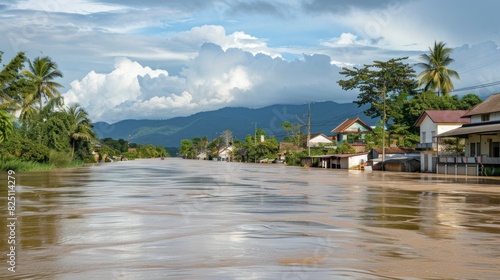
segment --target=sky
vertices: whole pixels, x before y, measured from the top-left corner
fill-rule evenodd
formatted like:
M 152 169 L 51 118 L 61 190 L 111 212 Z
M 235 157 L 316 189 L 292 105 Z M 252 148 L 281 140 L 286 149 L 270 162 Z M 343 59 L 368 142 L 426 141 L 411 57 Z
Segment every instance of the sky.
M 427 53 L 434 42 L 444 41 L 453 50 L 452 57 L 456 60 L 448 67 L 460 73 L 461 79 L 454 82 L 457 95 L 474 93 L 484 97 L 500 91 L 500 87 L 491 86 L 469 90 L 459 90 L 472 86 L 483 85 L 500 81 L 500 41 L 498 13 L 500 2 L 494 0 L 462 1 L 440 0 L 381 0 L 377 1 L 357 0 L 146 0 L 1 0 L 0 5 L 0 47 L 4 64 L 20 51 L 24 51 L 29 59 L 44 56 L 50 56 L 64 75 L 59 81 L 64 87 L 60 90 L 67 104 L 78 103 L 87 110 L 92 121 L 105 121 L 111 123 L 126 119 L 164 119 L 227 107 L 241 106 L 255 108 L 276 104 L 302 104 L 321 101 L 352 102 L 358 97 L 356 92 L 342 90 L 336 81 L 345 78 L 339 73 L 342 67 L 359 67 L 377 60 L 406 57 L 411 65 L 419 62 L 419 55 Z

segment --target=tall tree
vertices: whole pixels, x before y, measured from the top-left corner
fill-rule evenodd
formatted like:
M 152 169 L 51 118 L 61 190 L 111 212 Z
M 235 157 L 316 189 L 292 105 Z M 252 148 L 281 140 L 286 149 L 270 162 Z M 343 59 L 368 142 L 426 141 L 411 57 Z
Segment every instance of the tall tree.
M 26 86 L 25 80 L 20 78 L 20 74 L 24 64 L 26 58 L 23 52 L 19 52 L 11 61 L 0 70 L 0 108 L 12 113 L 16 110 L 12 107 L 16 107 L 19 99 L 19 95 L 21 95 Z M 0 52 L 0 63 L 2 60 L 2 52 Z
M 391 104 L 391 100 L 396 100 L 400 93 L 404 93 L 408 94 L 412 93 L 418 84 L 415 78 L 415 72 L 409 64 L 401 62 L 408 57 L 392 59 L 386 61 L 376 61 L 372 64 L 366 65 L 362 68 L 356 68 L 350 69 L 344 67 L 340 73 L 348 79 L 338 81 L 339 85 L 345 90 L 359 90 L 358 100 L 354 101 L 360 107 L 366 104 L 372 105 L 365 111 L 366 115 L 373 118 L 383 116 L 384 112 L 384 107 L 387 111 L 387 117 L 391 118 L 398 113 L 398 110 L 393 110 Z M 387 104 L 387 106 L 384 106 L 384 99 Z
M 424 61 L 415 65 L 425 69 L 418 75 L 419 82 L 419 86 L 423 85 L 425 91 L 432 91 L 442 95 L 448 95 L 454 88 L 451 78 L 461 79 L 457 71 L 447 68 L 447 66 L 455 60 L 449 56 L 452 52 L 452 48 L 447 48 L 445 43 L 441 42 L 435 42 L 433 49 L 429 48 L 430 53 L 420 55 L 420 59 Z
M 66 111 L 70 118 L 70 128 L 69 128 L 72 145 L 72 158 L 74 157 L 75 145 L 78 140 L 84 140 L 89 141 L 95 139 L 95 134 L 92 130 L 91 122 L 86 111 L 81 107 L 77 104 L 72 104 L 74 105 L 68 106 Z
M 29 62 L 29 69 L 22 70 L 22 74 L 33 84 L 34 88 L 34 99 L 38 101 L 39 105 L 39 111 L 41 111 L 43 107 L 43 99 L 48 100 L 61 96 L 61 94 L 58 89 L 63 87 L 62 85 L 54 81 L 55 79 L 63 76 L 61 72 L 57 69 L 57 65 L 52 61 L 50 57 L 39 57 Z

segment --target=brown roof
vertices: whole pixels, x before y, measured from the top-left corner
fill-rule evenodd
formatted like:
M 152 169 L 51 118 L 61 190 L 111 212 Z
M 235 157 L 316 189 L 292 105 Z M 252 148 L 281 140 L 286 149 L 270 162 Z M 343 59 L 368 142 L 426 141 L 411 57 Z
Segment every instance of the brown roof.
M 359 118 L 351 119 L 347 119 L 342 123 L 340 124 L 330 132 L 335 133 L 343 133 L 348 132 L 353 133 L 357 133 L 357 131 L 349 131 L 345 129 L 349 128 L 352 125 L 357 122 L 363 126 L 369 131 L 372 131 L 372 128 L 358 117 Z
M 472 125 L 465 125 L 461 127 L 442 133 L 437 136 L 440 137 L 450 137 L 454 136 L 458 137 L 462 137 L 466 138 L 470 134 L 496 134 L 500 133 L 500 123 L 494 123 L 494 124 Z
M 500 112 L 500 94 L 498 93 L 490 96 L 481 103 L 473 107 L 469 112 L 464 115 L 464 117 L 468 117 L 474 115 L 478 115 L 496 112 Z
M 469 111 L 467 110 L 425 110 L 421 115 L 417 121 L 415 126 L 419 127 L 427 115 L 434 123 L 457 123 L 461 124 L 470 123 L 470 119 L 462 117 Z

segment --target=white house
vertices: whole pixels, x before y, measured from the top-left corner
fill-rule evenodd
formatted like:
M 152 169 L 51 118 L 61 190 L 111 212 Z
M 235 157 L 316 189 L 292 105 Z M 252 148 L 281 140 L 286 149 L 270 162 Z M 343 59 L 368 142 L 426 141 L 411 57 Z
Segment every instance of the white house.
M 420 158 L 421 172 L 435 172 L 437 155 L 438 153 L 437 135 L 461 127 L 462 125 L 470 122 L 469 118 L 461 118 L 469 111 L 465 110 L 426 110 L 418 119 L 415 125 L 420 128 L 420 142 L 417 146 L 417 150 L 421 150 Z
M 334 146 L 334 144 L 332 140 L 328 138 L 325 134 L 321 133 L 315 133 L 317 134 L 312 134 L 310 135 L 310 139 L 308 145 L 310 147 L 330 146 Z
M 233 153 L 233 146 L 230 146 L 226 147 L 222 147 L 218 152 L 218 160 L 227 161 L 232 161 Z
M 455 174 L 473 174 L 474 170 L 470 171 L 470 165 L 477 169 L 478 175 L 500 175 L 500 94 L 493 94 L 481 103 L 477 105 L 467 112 L 463 117 L 469 119 L 471 123 L 467 123 L 456 129 L 437 134 L 439 138 L 452 137 L 465 139 L 465 157 L 458 157 L 452 158 L 443 156 L 442 163 L 443 172 L 437 171 L 440 173 L 450 173 L 455 170 Z M 460 172 L 461 168 L 466 171 Z M 447 170 L 452 167 L 454 170 Z

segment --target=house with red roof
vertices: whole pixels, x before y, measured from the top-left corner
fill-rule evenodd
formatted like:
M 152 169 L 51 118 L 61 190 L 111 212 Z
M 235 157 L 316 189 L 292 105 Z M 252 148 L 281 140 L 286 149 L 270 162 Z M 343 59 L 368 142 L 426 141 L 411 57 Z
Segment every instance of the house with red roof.
M 462 117 L 469 111 L 467 110 L 425 110 L 417 121 L 415 125 L 420 128 L 420 143 L 418 143 L 416 149 L 421 151 L 420 156 L 421 172 L 436 172 L 436 167 L 438 152 L 438 142 L 437 135 L 461 127 L 463 124 L 470 123 L 470 119 Z M 440 150 L 443 151 L 445 147 L 441 145 Z

